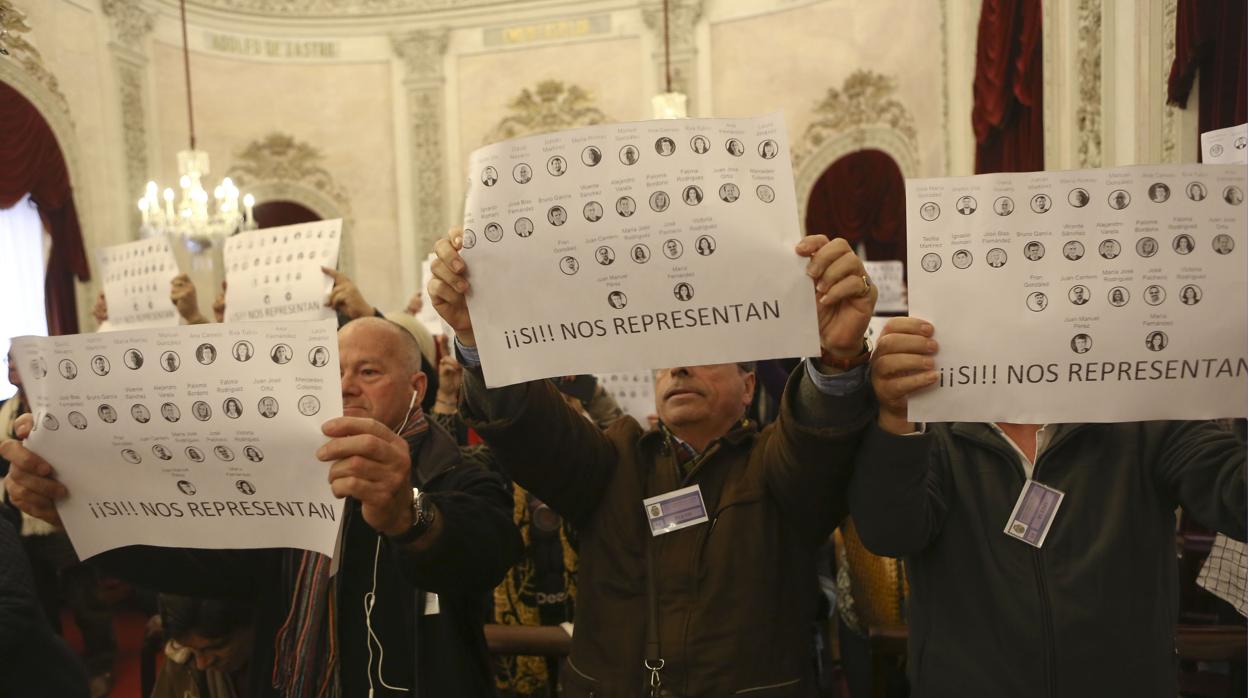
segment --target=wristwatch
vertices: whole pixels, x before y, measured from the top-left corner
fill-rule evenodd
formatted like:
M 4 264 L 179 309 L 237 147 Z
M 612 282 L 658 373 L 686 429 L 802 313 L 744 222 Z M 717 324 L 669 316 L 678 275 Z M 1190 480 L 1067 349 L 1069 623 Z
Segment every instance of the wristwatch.
M 428 501 L 427 496 L 417 488 L 413 488 L 413 498 L 411 506 L 411 513 L 412 519 L 411 524 L 407 531 L 393 536 L 387 536 L 391 541 L 398 544 L 408 544 L 420 538 L 432 528 L 436 515 L 436 508 Z

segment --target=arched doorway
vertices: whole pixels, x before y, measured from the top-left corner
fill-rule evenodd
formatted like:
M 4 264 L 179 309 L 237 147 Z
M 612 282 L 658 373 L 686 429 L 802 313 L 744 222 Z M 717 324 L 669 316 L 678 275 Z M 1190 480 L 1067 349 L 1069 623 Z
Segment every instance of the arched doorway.
M 91 278 L 67 163 L 61 143 L 49 122 L 39 108 L 14 85 L 0 81 L 0 209 L 10 209 L 25 199 L 33 203 L 52 244 L 44 278 L 47 329 L 50 334 L 72 334 L 78 331 L 75 279 L 86 281 Z
M 905 190 L 903 174 L 895 160 L 882 150 L 864 149 L 846 154 L 833 162 L 817 179 L 808 200 L 805 227 L 807 234 L 826 234 L 830 237 L 842 237 L 864 253 L 867 260 L 906 260 Z
M 323 220 L 321 216 L 306 206 L 292 201 L 281 200 L 259 202 L 253 209 L 258 228 L 270 228 Z

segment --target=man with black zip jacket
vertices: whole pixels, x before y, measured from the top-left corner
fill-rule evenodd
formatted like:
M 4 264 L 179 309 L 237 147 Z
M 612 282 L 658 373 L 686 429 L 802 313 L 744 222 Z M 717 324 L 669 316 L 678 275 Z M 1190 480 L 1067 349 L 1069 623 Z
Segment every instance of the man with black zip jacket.
M 882 333 L 872 361 L 872 381 L 880 406 L 878 423 L 867 432 L 850 488 L 851 511 L 863 543 L 876 554 L 904 558 L 911 586 L 908 665 L 913 697 L 1009 696 L 1013 698 L 1092 698 L 1096 697 L 1171 698 L 1178 693 L 1175 642 L 1179 588 L 1174 514 L 1178 506 L 1200 523 L 1242 541 L 1246 534 L 1245 445 L 1234 435 L 1207 421 L 1044 424 L 974 423 L 911 424 L 906 417 L 907 396 L 936 383 L 933 356 L 938 349 L 932 324 L 913 318 L 893 318 Z M 1029 490 L 1061 493 L 1051 516 L 1020 521 Z

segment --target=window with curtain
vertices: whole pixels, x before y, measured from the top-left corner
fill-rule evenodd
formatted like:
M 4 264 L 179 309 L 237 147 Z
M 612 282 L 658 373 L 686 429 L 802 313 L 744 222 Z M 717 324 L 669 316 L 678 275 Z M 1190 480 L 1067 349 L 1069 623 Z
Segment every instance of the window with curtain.
M 0 354 L 7 356 L 11 338 L 24 335 L 47 335 L 47 329 L 44 299 L 44 231 L 40 216 L 30 197 L 25 196 L 9 209 L 0 209 L 0 294 L 5 310 L 0 315 Z M 0 378 L 0 399 L 6 399 L 17 391 L 5 378 Z

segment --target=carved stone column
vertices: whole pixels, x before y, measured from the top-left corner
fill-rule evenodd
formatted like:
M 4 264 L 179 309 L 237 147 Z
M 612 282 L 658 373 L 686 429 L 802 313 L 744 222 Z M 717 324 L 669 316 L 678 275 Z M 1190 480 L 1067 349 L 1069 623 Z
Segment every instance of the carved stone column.
M 125 168 L 124 186 L 129 199 L 136 201 L 141 196 L 149 174 L 148 148 L 145 105 L 147 53 L 145 49 L 145 40 L 154 27 L 155 14 L 143 8 L 138 0 L 103 0 L 102 9 L 111 21 L 113 38 L 109 45 L 114 59 L 119 91 Z M 135 207 L 130 207 L 129 219 L 135 232 L 139 229 L 140 215 Z
M 403 85 L 406 92 L 407 110 L 406 118 L 410 144 L 409 166 L 411 173 L 414 233 L 417 244 L 416 254 L 422 259 L 445 230 L 444 191 L 445 153 L 443 117 L 445 111 L 443 58 L 448 44 L 448 30 L 444 28 L 418 30 L 392 37 L 393 48 L 404 67 Z
M 668 29 L 670 44 L 671 76 L 671 90 L 686 94 L 688 98 L 688 114 L 696 115 L 695 104 L 697 92 L 697 52 L 695 28 L 702 15 L 704 0 L 669 0 Z M 655 64 L 657 91 L 663 91 L 665 84 L 664 19 L 663 3 L 646 4 L 642 9 L 643 19 L 647 27 L 654 33 L 656 50 L 652 56 Z

